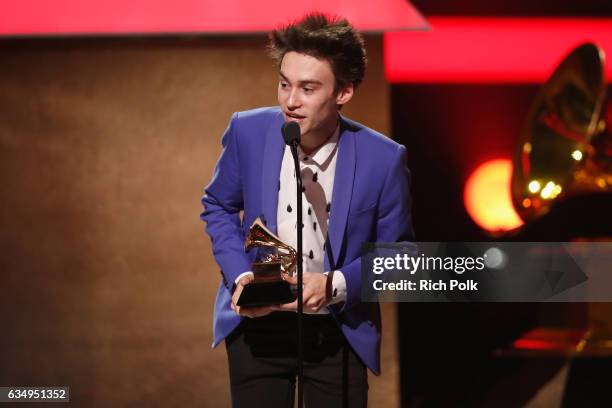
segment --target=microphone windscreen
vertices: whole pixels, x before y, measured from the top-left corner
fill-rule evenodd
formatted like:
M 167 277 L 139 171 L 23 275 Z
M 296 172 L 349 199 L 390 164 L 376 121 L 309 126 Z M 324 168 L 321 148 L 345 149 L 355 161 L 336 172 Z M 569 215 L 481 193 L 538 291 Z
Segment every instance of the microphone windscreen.
M 301 136 L 301 132 L 300 127 L 298 123 L 293 121 L 289 121 L 284 124 L 282 128 L 282 134 L 286 144 L 291 146 L 292 145 L 296 145 L 300 143 Z

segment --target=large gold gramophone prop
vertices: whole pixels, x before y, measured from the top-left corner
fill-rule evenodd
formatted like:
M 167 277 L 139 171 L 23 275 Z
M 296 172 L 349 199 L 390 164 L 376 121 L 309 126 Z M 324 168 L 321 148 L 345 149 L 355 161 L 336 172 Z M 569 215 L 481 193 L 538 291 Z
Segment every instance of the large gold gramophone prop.
M 513 164 L 512 193 L 514 206 L 523 220 L 529 224 L 545 216 L 556 203 L 563 199 L 612 191 L 612 137 L 602 117 L 602 111 L 605 106 L 604 52 L 594 44 L 587 43 L 577 47 L 563 60 L 543 87 L 533 104 L 522 131 Z M 612 355 L 612 323 L 609 318 L 612 313 L 611 303 L 590 303 L 586 305 L 587 325 L 580 329 L 570 327 L 560 328 L 535 329 L 525 334 L 523 338 L 551 345 L 550 349 L 562 354 L 573 356 Z M 599 217 L 610 217 L 609 213 L 603 213 Z M 606 236 L 596 238 L 610 240 Z
M 238 302 L 238 306 L 249 307 L 288 303 L 293 301 L 296 297 L 292 287 L 285 279 L 293 275 L 297 260 L 296 250 L 283 242 L 265 226 L 258 217 L 251 226 L 245 241 L 245 251 L 257 247 L 256 261 L 252 263 L 252 270 L 255 280 L 244 288 Z
M 605 95 L 604 66 L 604 52 L 594 44 L 586 43 L 576 48 L 564 59 L 544 86 L 534 103 L 524 126 L 514 160 L 512 183 L 512 194 L 515 208 L 523 220 L 527 223 L 547 213 L 553 203 L 563 198 L 586 193 L 607 192 L 612 191 L 612 141 L 601 115 Z

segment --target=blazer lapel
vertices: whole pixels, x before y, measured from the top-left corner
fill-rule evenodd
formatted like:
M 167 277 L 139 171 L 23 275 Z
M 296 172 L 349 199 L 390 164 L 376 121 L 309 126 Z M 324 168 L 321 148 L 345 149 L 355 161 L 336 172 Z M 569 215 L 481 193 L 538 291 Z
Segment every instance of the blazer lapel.
M 266 133 L 263 161 L 261 195 L 262 193 L 262 214 L 267 227 L 274 233 L 277 234 L 277 216 L 278 194 L 278 186 L 285 144 L 281 134 L 281 129 L 283 121 L 282 117 L 279 113 L 273 120 Z
M 333 188 L 327 242 L 331 247 L 331 251 L 333 259 L 328 259 L 328 252 L 325 253 L 325 268 L 327 271 L 337 269 L 346 227 L 348 214 L 352 195 L 354 180 L 356 160 L 354 133 L 347 126 L 342 117 L 340 117 L 341 135 L 339 142 Z

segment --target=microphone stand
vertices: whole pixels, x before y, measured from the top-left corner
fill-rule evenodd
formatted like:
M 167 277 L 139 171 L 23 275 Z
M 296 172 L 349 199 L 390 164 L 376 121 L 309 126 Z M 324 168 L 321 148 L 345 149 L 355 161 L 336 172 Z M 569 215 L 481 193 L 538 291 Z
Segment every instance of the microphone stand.
M 297 360 L 297 389 L 298 407 L 303 408 L 303 258 L 302 251 L 303 253 L 302 240 L 303 236 L 302 189 L 302 182 L 297 147 L 297 142 L 293 142 L 290 146 L 294 162 L 297 190 L 297 222 L 296 226 L 297 232 L 297 322 L 298 341 Z

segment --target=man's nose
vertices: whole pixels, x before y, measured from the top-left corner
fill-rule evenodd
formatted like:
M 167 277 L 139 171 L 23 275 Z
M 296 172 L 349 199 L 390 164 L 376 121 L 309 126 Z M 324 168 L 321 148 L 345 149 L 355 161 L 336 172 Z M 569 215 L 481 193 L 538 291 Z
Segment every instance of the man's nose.
M 300 107 L 301 103 L 298 93 L 296 89 L 293 89 L 290 93 L 287 101 L 287 105 L 288 109 L 292 110 L 297 108 Z

